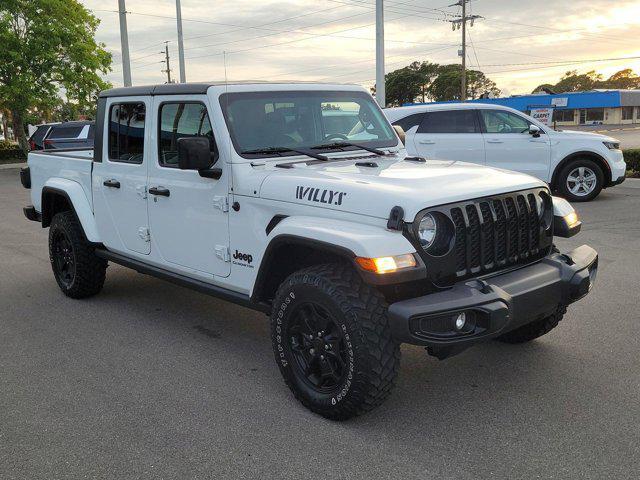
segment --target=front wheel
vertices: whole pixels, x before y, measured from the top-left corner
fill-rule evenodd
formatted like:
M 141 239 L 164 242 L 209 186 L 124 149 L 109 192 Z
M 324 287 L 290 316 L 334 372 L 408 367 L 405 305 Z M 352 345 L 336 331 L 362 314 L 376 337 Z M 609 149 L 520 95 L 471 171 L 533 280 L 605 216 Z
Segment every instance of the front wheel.
M 390 394 L 398 372 L 400 356 L 399 345 L 392 338 L 387 319 L 387 306 L 383 297 L 378 291 L 364 283 L 356 272 L 347 265 L 327 264 L 307 268 L 294 273 L 285 280 L 276 293 L 271 320 L 272 343 L 276 359 L 285 382 L 299 401 L 312 411 L 332 420 L 344 420 L 371 410 L 382 403 Z
M 591 160 L 587 159 L 576 159 L 565 166 L 559 174 L 556 187 L 559 192 L 563 197 L 572 202 L 580 202 L 589 201 L 595 198 L 601 191 L 604 185 L 604 175 L 601 167 Z

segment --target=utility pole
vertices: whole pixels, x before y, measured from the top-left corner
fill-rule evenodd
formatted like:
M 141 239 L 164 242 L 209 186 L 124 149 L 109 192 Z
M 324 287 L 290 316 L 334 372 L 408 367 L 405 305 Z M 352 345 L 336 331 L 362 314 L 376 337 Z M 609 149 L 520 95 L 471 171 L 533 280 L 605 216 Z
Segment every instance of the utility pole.
M 458 55 L 462 57 L 461 91 L 461 100 L 462 102 L 466 101 L 467 96 L 466 58 L 466 33 L 467 21 L 469 21 L 472 27 L 475 20 L 483 17 L 476 15 L 471 15 L 467 16 L 467 12 L 466 5 L 472 0 L 458 0 L 458 2 L 449 6 L 462 6 L 462 15 L 460 19 L 451 20 L 453 30 L 457 29 L 461 29 L 462 35 L 461 49 Z
M 467 96 L 466 77 L 466 8 L 467 0 L 461 0 L 462 6 L 462 64 L 461 87 L 461 100 L 462 102 L 466 101 Z
M 383 0 L 376 0 L 376 99 L 381 108 L 386 107 L 385 90 L 385 85 L 384 32 L 384 11 Z
M 132 85 L 131 77 L 130 58 L 129 53 L 128 34 L 127 25 L 125 0 L 118 0 L 119 10 L 120 31 L 121 41 L 121 52 L 123 68 L 123 82 L 125 87 L 128 87 Z
M 166 63 L 166 69 L 161 71 L 164 73 L 167 73 L 167 83 L 172 83 L 171 75 L 170 60 L 168 46 L 169 41 L 165 41 L 165 48 L 164 52 L 159 52 L 160 54 L 164 53 L 165 54 L 165 58 L 164 62 Z
M 176 0 L 177 31 L 178 39 L 179 68 L 180 83 L 185 83 L 186 81 L 185 60 L 184 56 L 183 33 L 182 23 L 181 6 L 180 0 Z

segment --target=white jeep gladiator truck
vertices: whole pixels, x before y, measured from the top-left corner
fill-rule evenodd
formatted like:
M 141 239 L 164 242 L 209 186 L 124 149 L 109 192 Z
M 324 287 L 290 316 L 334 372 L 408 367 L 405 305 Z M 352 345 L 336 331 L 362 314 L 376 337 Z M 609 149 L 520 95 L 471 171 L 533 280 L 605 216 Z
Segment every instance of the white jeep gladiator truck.
M 176 84 L 112 89 L 99 94 L 94 149 L 31 153 L 21 177 L 33 203 L 24 209 L 27 218 L 49 228 L 49 253 L 54 276 L 64 294 L 75 299 L 95 295 L 102 289 L 109 261 L 269 314 L 275 359 L 293 395 L 310 410 L 337 421 L 369 411 L 389 396 L 398 372 L 401 342 L 424 346 L 430 354 L 442 359 L 492 338 L 513 343 L 526 342 L 547 333 L 558 324 L 568 305 L 589 293 L 597 272 L 598 254 L 587 245 L 562 254 L 553 246 L 553 236 L 573 236 L 582 226 L 568 202 L 551 196 L 548 186 L 532 176 L 466 163 L 408 157 L 398 136 L 370 95 L 359 86 L 304 84 Z

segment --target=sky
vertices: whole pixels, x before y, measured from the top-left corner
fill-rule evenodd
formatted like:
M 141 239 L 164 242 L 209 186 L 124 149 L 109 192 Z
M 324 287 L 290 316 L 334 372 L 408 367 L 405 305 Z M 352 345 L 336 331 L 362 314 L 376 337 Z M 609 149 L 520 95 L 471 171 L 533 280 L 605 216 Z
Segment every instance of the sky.
M 369 87 L 375 83 L 375 0 L 329 0 L 315 1 L 293 0 L 181 0 L 184 32 L 187 81 L 240 80 L 284 81 L 291 80 L 355 83 Z M 528 93 L 541 83 L 554 83 L 568 70 L 597 71 L 606 77 L 624 68 L 632 68 L 640 75 L 640 0 L 553 0 L 525 2 L 521 0 L 471 0 L 468 13 L 481 16 L 468 31 L 467 67 L 482 70 L 506 95 Z M 387 72 L 405 66 L 413 61 L 428 61 L 442 64 L 459 63 L 461 32 L 452 30 L 451 19 L 460 12 L 460 7 L 447 7 L 456 0 L 385 0 L 385 59 Z M 174 78 L 178 76 L 178 66 L 175 0 L 126 0 L 133 85 L 162 83 L 166 81 L 163 64 L 165 40 L 168 44 Z M 101 21 L 96 37 L 113 56 L 113 70 L 106 78 L 116 86 L 123 85 L 117 0 L 81 0 Z

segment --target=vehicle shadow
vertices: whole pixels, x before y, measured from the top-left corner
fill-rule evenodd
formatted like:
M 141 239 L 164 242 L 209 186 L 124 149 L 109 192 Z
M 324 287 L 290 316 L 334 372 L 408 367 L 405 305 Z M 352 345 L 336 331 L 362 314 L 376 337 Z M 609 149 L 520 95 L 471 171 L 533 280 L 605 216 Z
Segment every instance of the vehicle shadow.
M 562 416 L 567 398 L 567 369 L 575 368 L 575 361 L 559 343 L 553 341 L 552 335 L 524 345 L 513 345 L 491 342 L 474 347 L 457 356 L 441 361 L 429 356 L 422 348 L 403 345 L 401 369 L 394 393 L 381 407 L 366 415 L 341 424 L 341 428 L 354 429 L 361 432 L 379 433 L 382 423 L 386 435 L 406 435 L 408 431 L 420 436 L 461 434 L 473 423 L 478 425 L 487 424 L 508 428 L 512 421 L 533 420 L 541 415 Z M 117 267 L 110 271 L 110 277 L 101 298 L 106 302 L 125 302 L 131 318 L 157 323 L 159 327 L 187 332 L 195 344 L 208 346 L 212 355 L 222 354 L 235 368 L 227 375 L 240 376 L 259 370 L 268 382 L 262 385 L 264 395 L 274 395 L 263 400 L 280 404 L 284 401 L 301 414 L 305 409 L 296 402 L 281 380 L 271 349 L 268 316 L 147 277 L 136 277 L 135 273 Z M 318 416 L 306 412 L 307 421 L 334 424 Z M 587 379 L 573 378 L 573 382 L 585 383 Z M 153 321 L 144 319 L 153 310 Z

